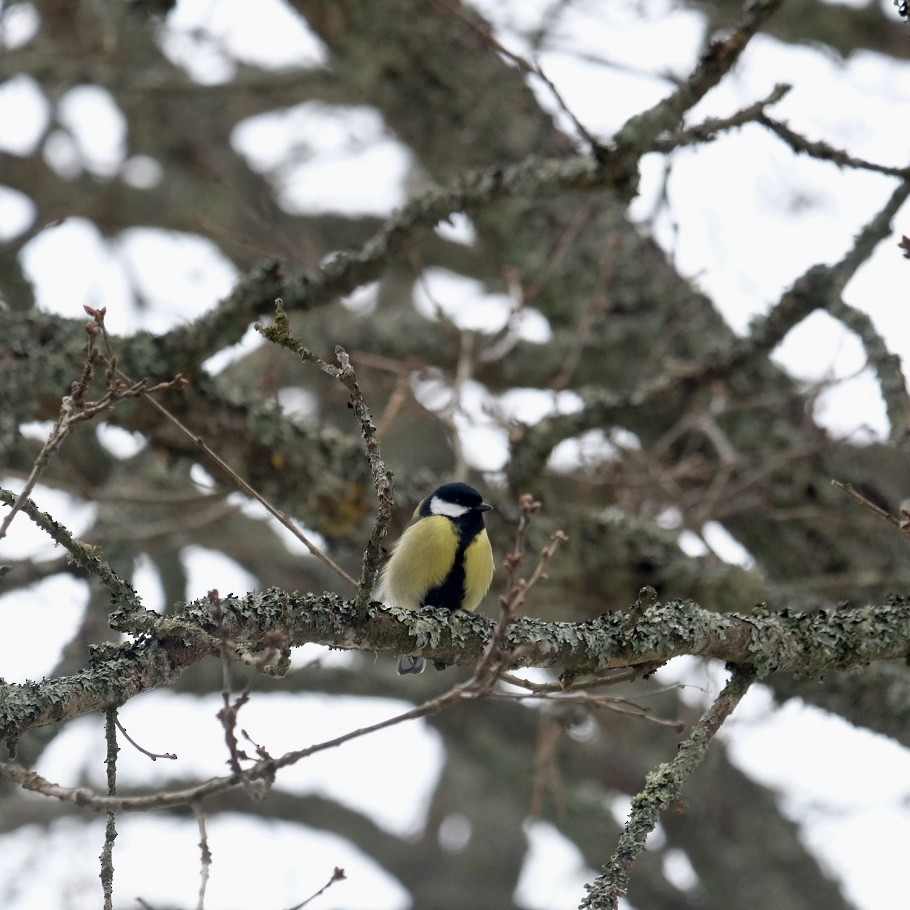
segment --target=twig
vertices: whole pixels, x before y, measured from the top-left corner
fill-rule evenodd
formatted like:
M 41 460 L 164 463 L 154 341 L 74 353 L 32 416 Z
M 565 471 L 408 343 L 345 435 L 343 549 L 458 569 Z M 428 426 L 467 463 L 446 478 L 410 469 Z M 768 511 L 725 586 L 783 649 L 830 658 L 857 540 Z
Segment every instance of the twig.
M 212 862 L 212 855 L 208 843 L 205 816 L 198 804 L 193 804 L 193 813 L 196 820 L 200 836 L 199 846 L 200 850 L 200 882 L 197 905 L 197 910 L 204 910 L 204 901 L 210 869 Z
M 140 395 L 164 417 L 191 440 L 231 478 L 243 492 L 258 502 L 305 546 L 310 553 L 354 586 L 358 583 L 339 565 L 307 538 L 289 517 L 270 503 L 217 454 L 201 437 L 195 434 L 170 411 L 143 391 Z M 103 319 L 105 310 L 94 311 L 98 314 L 98 329 L 107 347 L 109 370 L 129 382 L 129 377 L 119 369 Z
M 698 124 L 678 131 L 654 142 L 654 151 L 669 152 L 685 146 L 713 141 L 719 133 L 753 122 L 763 123 L 765 108 L 780 102 L 792 88 L 790 84 L 778 83 L 767 96 L 725 118 L 708 118 Z
M 15 783 L 24 789 L 100 812 L 148 811 L 195 804 L 224 792 L 240 784 L 273 779 L 278 771 L 313 755 L 408 721 L 435 714 L 449 706 L 477 698 L 478 694 L 472 680 L 467 680 L 414 708 L 365 727 L 349 731 L 334 738 L 297 750 L 288 752 L 278 758 L 264 757 L 247 769 L 227 776 L 214 778 L 186 789 L 133 797 L 102 796 L 85 787 L 68 788 L 56 784 L 15 762 L 0 762 L 0 778 Z
M 269 326 L 255 325 L 258 332 L 268 340 L 295 353 L 303 360 L 313 363 L 348 389 L 350 407 L 359 421 L 378 501 L 377 516 L 363 557 L 360 582 L 355 582 L 345 572 L 345 577 L 358 587 L 356 603 L 358 611 L 363 611 L 368 605 L 375 578 L 381 559 L 381 545 L 394 510 L 394 490 L 391 472 L 386 469 L 381 453 L 377 432 L 347 351 L 339 345 L 334 349 L 339 366 L 328 363 L 307 348 L 290 333 L 290 324 L 281 299 L 275 300 L 276 308 L 274 322 Z
M 586 885 L 587 894 L 580 903 L 580 910 L 616 910 L 620 896 L 627 894 L 632 866 L 644 848 L 647 837 L 658 822 L 659 814 L 677 802 L 682 785 L 704 759 L 711 742 L 720 727 L 742 699 L 755 677 L 755 672 L 751 668 L 735 667 L 725 688 L 695 726 L 688 737 L 680 744 L 672 761 L 660 764 L 647 775 L 645 786 L 633 799 L 630 813 L 616 850 L 593 883 Z
M 538 581 L 545 577 L 543 568 L 555 553 L 561 543 L 568 540 L 567 535 L 559 529 L 551 535 L 550 543 L 541 550 L 537 564 L 527 579 L 517 577 L 517 573 L 524 559 L 527 543 L 527 531 L 532 517 L 542 509 L 542 503 L 526 492 L 519 497 L 520 516 L 517 528 L 514 549 L 504 559 L 507 577 L 504 593 L 500 597 L 501 614 L 484 655 L 476 669 L 471 682 L 482 692 L 489 692 L 510 661 L 512 655 L 506 655 L 504 645 L 507 629 L 514 619 L 518 610 L 524 603 L 528 593 Z
M 583 704 L 592 708 L 605 709 L 615 713 L 637 717 L 663 727 L 668 727 L 680 733 L 687 725 L 679 721 L 656 717 L 651 710 L 627 699 L 593 694 L 583 691 L 564 692 L 557 690 L 544 693 L 519 693 L 497 692 L 491 693 L 491 698 L 498 701 L 521 701 L 536 700 L 561 703 L 565 702 Z M 505 676 L 500 676 L 501 681 L 506 681 Z
M 290 766 L 307 757 L 404 722 L 436 713 L 446 705 L 472 696 L 461 685 L 439 697 L 410 710 L 365 727 L 350 731 L 333 739 L 312 745 L 303 749 L 286 753 L 278 758 L 261 760 L 243 772 L 215 778 L 185 789 L 133 797 L 119 797 L 103 796 L 85 787 L 68 788 L 56 784 L 14 762 L 0 763 L 0 778 L 16 783 L 24 789 L 99 812 L 140 812 L 189 805 L 227 791 L 241 783 L 241 778 L 251 781 L 273 776 L 277 770 Z
M 737 25 L 721 40 L 712 42 L 689 77 L 670 95 L 651 108 L 629 119 L 616 136 L 615 147 L 648 148 L 664 133 L 677 127 L 686 112 L 694 107 L 731 69 L 753 36 L 781 4 L 782 0 L 756 0 L 745 5 L 745 12 Z
M 216 715 L 223 728 L 229 756 L 228 763 L 235 775 L 243 775 L 235 730 L 238 711 L 249 698 L 249 692 L 242 693 L 232 705 L 231 701 L 232 689 L 232 666 L 236 645 L 228 636 L 223 620 L 222 601 L 216 589 L 209 592 L 208 596 L 212 603 L 211 614 L 217 624 L 222 664 L 222 694 L 223 706 Z
M 860 338 L 869 362 L 875 371 L 890 425 L 890 439 L 894 442 L 902 442 L 910 432 L 910 396 L 908 396 L 906 380 L 902 371 L 900 357 L 890 351 L 884 339 L 877 330 L 871 318 L 865 313 L 847 304 L 841 297 L 828 303 L 827 311 Z
M 94 548 L 78 540 L 69 530 L 46 513 L 42 512 L 32 500 L 0 487 L 0 502 L 9 505 L 18 504 L 18 509 L 25 514 L 53 540 L 65 548 L 70 554 L 73 563 L 80 569 L 98 578 L 111 592 L 113 602 L 130 611 L 140 609 L 141 605 L 138 595 L 131 585 L 119 576 L 106 561 L 96 554 Z
M 569 117 L 578 133 L 582 136 L 596 157 L 605 151 L 605 146 L 591 134 L 571 110 L 554 84 L 544 73 L 538 61 L 531 62 L 515 52 L 505 47 L 494 35 L 491 28 L 486 23 L 477 21 L 463 10 L 460 5 L 448 0 L 435 0 L 464 22 L 476 33 L 495 51 L 516 65 L 524 72 L 538 77 L 552 94 L 559 108 Z
M 154 399 L 147 399 L 151 404 L 189 438 L 232 479 L 244 493 L 259 502 L 279 523 L 293 534 L 307 549 L 315 557 L 356 588 L 357 582 L 343 568 L 311 541 L 288 515 L 276 507 L 256 490 L 226 462 L 200 437 L 196 435 L 174 415 Z
M 628 667 L 606 670 L 594 675 L 574 678 L 571 682 L 562 679 L 557 683 L 536 683 L 511 674 L 505 673 L 500 676 L 501 681 L 517 687 L 526 689 L 533 694 L 546 695 L 550 693 L 568 693 L 585 690 L 596 687 L 614 685 L 634 680 L 653 672 L 661 667 L 664 662 L 653 662 Z
M 335 867 L 332 875 L 325 885 L 311 896 L 302 902 L 293 906 L 288 910 L 300 910 L 313 900 L 321 895 L 336 882 L 347 879 L 347 877 L 343 869 L 339 867 Z
M 840 491 L 854 500 L 857 504 L 866 509 L 879 518 L 902 530 L 906 530 L 902 525 L 902 521 L 872 502 L 864 496 L 851 484 L 832 479 L 831 484 Z
M 85 311 L 94 319 L 85 326 L 87 337 L 85 358 L 79 378 L 72 383 L 69 394 L 62 397 L 59 413 L 48 438 L 37 456 L 20 494 L 0 524 L 0 540 L 5 536 L 13 519 L 33 490 L 40 477 L 48 467 L 51 458 L 59 449 L 74 427 L 113 407 L 117 402 L 129 398 L 145 397 L 151 393 L 182 387 L 187 381 L 180 373 L 173 379 L 150 387 L 145 379 L 127 386 L 116 376 L 110 366 L 107 372 L 107 390 L 102 397 L 94 401 L 86 400 L 86 394 L 95 374 L 95 365 L 101 353 L 94 342 L 103 329 L 103 321 L 105 310 L 84 306 Z
M 785 122 L 773 119 L 761 112 L 755 120 L 780 138 L 797 154 L 805 154 L 818 160 L 829 161 L 840 167 L 847 167 L 858 170 L 865 170 L 907 180 L 910 175 L 910 170 L 906 167 L 896 167 L 883 165 L 850 155 L 824 141 L 814 141 L 806 138 L 790 128 Z
M 118 730 L 122 733 L 125 738 L 136 750 L 150 758 L 150 760 L 155 761 L 159 758 L 163 758 L 173 760 L 177 760 L 178 756 L 173 753 L 154 753 L 142 747 L 134 740 L 130 737 L 126 729 L 121 723 L 115 713 L 115 721 Z
M 288 646 L 288 635 L 284 629 L 271 629 L 266 636 L 266 647 L 253 662 L 253 671 L 240 694 L 232 701 L 232 668 L 237 645 L 229 636 L 225 627 L 221 598 L 216 589 L 207 594 L 213 605 L 211 612 L 217 624 L 222 663 L 222 692 L 223 706 L 216 715 L 223 728 L 229 755 L 228 764 L 252 799 L 261 799 L 265 793 L 253 789 L 251 784 L 243 774 L 241 760 L 251 761 L 249 756 L 239 748 L 236 732 L 237 719 L 241 709 L 249 702 L 256 677 L 268 667 L 279 652 L 284 652 Z M 260 758 L 269 758 L 267 750 L 255 743 L 243 729 L 241 734 L 254 744 Z M 265 777 L 267 787 L 271 786 L 271 777 Z
M 348 354 L 341 346 L 336 346 L 335 351 L 340 367 L 335 377 L 348 388 L 350 396 L 350 406 L 359 421 L 377 496 L 377 515 L 363 557 L 356 608 L 361 612 L 368 604 L 381 558 L 381 544 L 387 533 L 387 528 L 392 516 L 395 502 L 392 474 L 388 471 L 382 458 L 377 432 Z
M 104 910 L 113 910 L 113 881 L 114 877 L 113 856 L 114 843 L 117 835 L 115 814 L 112 810 L 107 815 L 103 848 L 100 856 L 101 868 L 100 874 L 104 898 Z M 105 761 L 107 780 L 107 793 L 110 798 L 116 795 L 116 763 L 119 750 L 116 737 L 117 717 L 117 708 L 112 707 L 106 710 L 105 734 L 107 750 Z

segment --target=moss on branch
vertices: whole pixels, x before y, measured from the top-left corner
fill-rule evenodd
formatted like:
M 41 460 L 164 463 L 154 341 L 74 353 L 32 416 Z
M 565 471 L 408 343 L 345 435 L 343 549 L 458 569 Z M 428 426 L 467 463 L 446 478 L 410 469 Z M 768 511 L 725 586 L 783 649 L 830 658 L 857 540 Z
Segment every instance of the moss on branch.
M 209 599 L 200 599 L 167 616 L 124 611 L 111 615 L 113 628 L 136 635 L 135 642 L 97 650 L 89 667 L 71 676 L 22 684 L 0 684 L 0 736 L 9 742 L 31 729 L 124 703 L 134 695 L 172 682 L 185 669 L 208 656 L 219 657 L 224 636 L 235 644 L 241 657 L 266 650 L 276 632 L 286 636 L 291 647 L 310 643 L 383 654 L 412 653 L 451 665 L 473 666 L 483 655 L 494 631 L 492 619 L 474 614 L 410 613 L 372 603 L 364 619 L 358 617 L 354 603 L 332 594 L 297 594 L 271 589 L 264 592 L 222 599 L 217 610 Z M 507 628 L 504 643 L 513 665 L 550 668 L 569 678 L 615 668 L 642 666 L 644 670 L 682 654 L 696 655 L 754 667 L 759 679 L 775 671 L 816 678 L 878 661 L 904 658 L 910 650 L 910 605 L 900 598 L 890 603 L 843 610 L 743 614 L 710 612 L 689 601 L 671 601 L 650 606 L 632 627 L 627 614 L 615 611 L 581 623 L 546 622 L 527 617 L 517 619 Z

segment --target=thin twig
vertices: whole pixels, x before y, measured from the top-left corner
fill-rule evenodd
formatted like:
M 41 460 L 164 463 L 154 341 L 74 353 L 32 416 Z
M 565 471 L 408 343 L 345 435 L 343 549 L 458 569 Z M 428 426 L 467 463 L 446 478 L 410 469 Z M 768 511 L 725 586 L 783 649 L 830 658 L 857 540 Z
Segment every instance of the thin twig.
M 273 779 L 277 772 L 313 755 L 408 721 L 435 714 L 447 707 L 479 697 L 470 680 L 457 685 L 416 707 L 373 724 L 347 732 L 336 737 L 298 750 L 288 752 L 277 758 L 263 758 L 244 771 L 217 778 L 180 790 L 133 797 L 119 797 L 103 796 L 85 787 L 68 788 L 56 784 L 15 762 L 0 762 L 0 778 L 15 783 L 24 789 L 99 812 L 147 811 L 189 805 L 225 792 L 244 782 Z
M 857 504 L 866 509 L 879 518 L 902 530 L 901 524 L 901 520 L 897 518 L 871 501 L 856 490 L 852 484 L 841 482 L 832 478 L 831 484 L 843 493 L 854 500 Z
M 818 160 L 829 161 L 840 167 L 847 167 L 857 170 L 864 170 L 900 178 L 906 180 L 910 175 L 910 170 L 906 167 L 895 167 L 880 164 L 856 157 L 823 141 L 810 140 L 793 130 L 784 122 L 771 118 L 762 112 L 755 120 L 784 141 L 795 153 L 807 155 Z
M 115 721 L 118 730 L 122 733 L 124 737 L 136 750 L 150 758 L 151 761 L 155 761 L 159 758 L 163 758 L 171 760 L 177 760 L 178 756 L 173 753 L 154 753 L 142 747 L 134 740 L 130 737 L 126 729 L 115 715 Z
M 544 577 L 544 566 L 553 556 L 561 543 L 568 540 L 567 535 L 559 529 L 551 535 L 550 542 L 540 552 L 537 564 L 527 579 L 516 576 L 524 558 L 527 545 L 527 531 L 532 517 L 541 510 L 543 504 L 527 492 L 519 497 L 520 516 L 517 528 L 514 549 L 504 559 L 507 576 L 504 592 L 499 598 L 501 613 L 483 657 L 475 670 L 472 682 L 482 692 L 489 692 L 515 655 L 505 653 L 504 644 L 508 628 L 516 616 L 519 609 L 525 602 L 528 592 Z
M 569 107 L 553 82 L 543 71 L 538 61 L 531 62 L 519 54 L 507 48 L 496 38 L 488 24 L 471 16 L 458 4 L 449 0 L 435 0 L 449 12 L 456 16 L 484 40 L 492 49 L 517 66 L 524 72 L 539 78 L 551 93 L 557 105 L 571 121 L 577 131 L 584 139 L 594 154 L 598 155 L 605 151 L 605 146 L 589 132 Z
M 565 692 L 556 690 L 548 693 L 522 693 L 492 692 L 490 698 L 499 701 L 523 701 L 534 700 L 550 702 L 565 702 L 582 704 L 593 708 L 604 709 L 620 714 L 637 717 L 663 727 L 668 727 L 680 733 L 687 725 L 679 721 L 656 717 L 651 710 L 627 699 L 593 694 L 582 691 Z M 499 678 L 505 682 L 504 677 Z
M 336 882 L 346 879 L 345 870 L 336 866 L 331 876 L 324 886 L 304 901 L 288 909 L 291 910 L 299 910 L 321 895 Z
M 229 755 L 228 764 L 252 799 L 260 799 L 266 794 L 261 790 L 255 790 L 243 774 L 241 761 L 250 761 L 251 757 L 239 748 L 236 729 L 239 712 L 250 700 L 254 683 L 259 673 L 265 671 L 279 653 L 283 653 L 288 647 L 288 635 L 284 629 L 272 629 L 266 634 L 265 649 L 252 661 L 253 671 L 240 694 L 232 699 L 233 686 L 232 670 L 237 644 L 228 636 L 224 621 L 221 598 L 216 589 L 207 594 L 213 604 L 212 615 L 218 625 L 218 634 L 222 663 L 222 694 L 223 706 L 216 715 L 223 728 Z M 255 746 L 260 759 L 269 757 L 268 751 L 254 741 L 243 729 L 241 734 Z M 266 777 L 266 790 L 271 784 L 271 777 Z
M 98 335 L 103 332 L 103 321 L 105 310 L 84 306 L 86 311 L 94 320 L 86 324 L 86 353 L 79 378 L 72 383 L 69 394 L 63 396 L 57 418 L 47 440 L 37 456 L 20 494 L 0 524 L 0 540 L 5 536 L 14 517 L 31 494 L 40 477 L 46 470 L 52 457 L 59 449 L 74 427 L 80 423 L 86 421 L 111 408 L 118 402 L 128 398 L 145 397 L 151 393 L 182 387 L 187 381 L 180 373 L 172 380 L 149 386 L 146 380 L 132 382 L 127 386 L 108 369 L 107 374 L 108 385 L 105 394 L 97 400 L 86 400 L 86 394 L 95 374 L 95 366 L 100 354 L 95 342 Z
M 208 843 L 205 817 L 198 803 L 194 803 L 192 808 L 198 827 L 200 838 L 199 844 L 200 852 L 200 882 L 197 905 L 197 910 L 204 910 L 204 904 L 206 891 L 212 859 L 212 854 Z
M 395 502 L 392 473 L 388 471 L 382 458 L 377 430 L 347 352 L 340 346 L 336 346 L 335 351 L 340 367 L 337 373 L 338 380 L 349 389 L 350 405 L 361 426 L 361 432 L 369 462 L 377 497 L 377 515 L 363 556 L 357 601 L 357 610 L 364 610 L 368 604 L 381 558 L 381 544 L 392 516 Z
M 558 694 L 587 690 L 591 688 L 620 684 L 634 680 L 652 673 L 661 666 L 663 662 L 653 662 L 633 666 L 604 670 L 597 674 L 575 678 L 571 681 L 561 680 L 557 683 L 538 683 L 507 673 L 501 675 L 500 680 L 511 685 L 528 690 L 531 694 L 546 695 L 551 693 Z
M 685 146 L 713 141 L 720 133 L 754 122 L 762 123 L 765 108 L 777 103 L 785 97 L 793 87 L 784 83 L 778 83 L 766 97 L 755 102 L 727 117 L 721 118 L 708 118 L 698 124 L 678 131 L 654 142 L 654 151 L 669 152 Z
M 24 789 L 99 812 L 140 812 L 184 806 L 225 792 L 240 784 L 243 777 L 249 782 L 261 779 L 312 755 L 404 722 L 432 714 L 456 699 L 472 697 L 458 690 L 454 695 L 450 692 L 423 705 L 366 727 L 350 731 L 333 739 L 285 754 L 276 759 L 261 760 L 241 773 L 210 779 L 200 784 L 183 789 L 134 797 L 119 797 L 103 796 L 85 787 L 68 788 L 58 785 L 14 762 L 0 763 L 0 777 L 17 784 Z
M 310 540 L 287 515 L 273 505 L 257 491 L 226 462 L 199 436 L 195 434 L 164 406 L 143 391 L 140 395 L 166 419 L 192 441 L 233 480 L 244 493 L 257 501 L 304 545 L 313 556 L 317 558 L 352 585 L 356 586 L 357 582 L 340 566 Z M 129 377 L 119 369 L 106 328 L 103 321 L 104 311 L 100 310 L 99 330 L 107 349 L 109 370 L 129 382 Z
M 301 341 L 291 334 L 289 321 L 282 301 L 279 297 L 276 301 L 276 310 L 273 323 L 268 326 L 256 325 L 257 331 L 268 340 L 291 351 L 303 360 L 311 362 L 346 387 L 349 393 L 349 405 L 359 421 L 378 501 L 377 516 L 362 560 L 361 577 L 359 583 L 345 575 L 358 589 L 356 603 L 358 611 L 365 610 L 369 602 L 375 578 L 381 559 L 381 545 L 394 509 L 394 489 L 392 475 L 386 468 L 381 453 L 377 432 L 347 351 L 339 345 L 334 349 L 339 366 L 328 363 L 304 346 Z
M 107 815 L 103 848 L 100 856 L 101 868 L 100 874 L 104 898 L 104 910 L 113 910 L 113 881 L 114 877 L 113 856 L 114 843 L 117 835 L 115 814 L 112 810 Z M 107 750 L 105 759 L 107 780 L 107 794 L 111 797 L 116 796 L 116 765 L 119 748 L 116 735 L 117 721 L 117 708 L 111 707 L 105 713 L 105 734 Z

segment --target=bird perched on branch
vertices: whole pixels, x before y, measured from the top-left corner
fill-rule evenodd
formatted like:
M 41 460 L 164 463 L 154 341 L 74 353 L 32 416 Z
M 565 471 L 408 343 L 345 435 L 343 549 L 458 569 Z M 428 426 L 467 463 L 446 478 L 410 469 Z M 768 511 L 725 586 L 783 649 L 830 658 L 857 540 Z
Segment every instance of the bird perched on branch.
M 494 572 L 494 563 L 491 546 L 484 524 L 484 513 L 493 507 L 484 502 L 478 491 L 464 483 L 448 483 L 439 487 L 417 505 L 411 522 L 395 545 L 390 558 L 381 573 L 379 595 L 382 600 L 401 609 L 436 609 L 473 611 L 480 603 L 490 587 Z M 423 673 L 427 661 L 419 657 L 401 656 L 397 672 L 402 675 Z

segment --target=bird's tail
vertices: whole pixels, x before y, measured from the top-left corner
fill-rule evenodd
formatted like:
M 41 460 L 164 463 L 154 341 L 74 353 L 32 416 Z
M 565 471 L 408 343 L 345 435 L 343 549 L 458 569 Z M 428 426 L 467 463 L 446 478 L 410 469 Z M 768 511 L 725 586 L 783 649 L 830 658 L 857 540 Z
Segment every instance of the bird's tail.
M 399 675 L 416 675 L 421 673 L 425 670 L 426 662 L 423 658 L 408 656 L 401 656 L 398 662 L 397 671 Z

